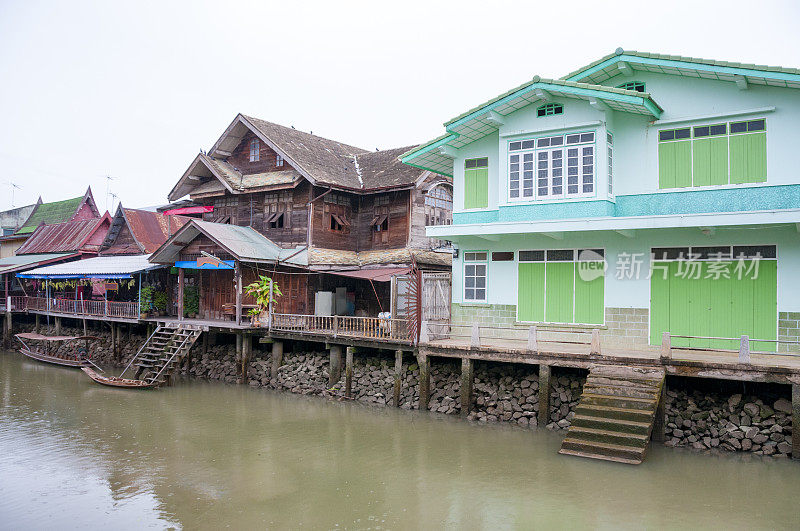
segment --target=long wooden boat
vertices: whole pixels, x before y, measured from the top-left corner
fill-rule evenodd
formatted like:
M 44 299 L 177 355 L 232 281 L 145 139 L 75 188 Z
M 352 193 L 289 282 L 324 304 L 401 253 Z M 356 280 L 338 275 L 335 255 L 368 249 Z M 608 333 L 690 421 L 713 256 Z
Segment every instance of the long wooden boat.
M 99 374 L 89 367 L 82 367 L 82 370 L 94 381 L 102 385 L 114 387 L 136 389 L 147 389 L 154 388 L 157 384 L 154 382 L 152 383 L 141 380 L 127 379 L 114 376 L 104 376 Z
M 100 339 L 94 336 L 47 336 L 35 333 L 19 333 L 14 336 L 23 344 L 19 351 L 24 355 L 35 360 L 57 365 L 68 367 L 80 368 L 91 364 L 88 354 L 88 342 Z M 51 345 L 64 342 L 78 341 L 82 339 L 85 343 L 83 350 L 77 345 L 69 355 L 56 355 Z M 41 341 L 44 345 L 44 351 L 30 345 L 25 341 Z

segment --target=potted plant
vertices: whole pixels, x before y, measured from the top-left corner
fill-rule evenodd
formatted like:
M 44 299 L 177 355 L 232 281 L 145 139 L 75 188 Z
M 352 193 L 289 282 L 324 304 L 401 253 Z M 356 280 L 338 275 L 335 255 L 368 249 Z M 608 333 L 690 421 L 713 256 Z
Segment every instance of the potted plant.
M 152 296 L 152 304 L 153 308 L 157 311 L 159 316 L 163 316 L 166 315 L 166 309 L 168 302 L 168 297 L 166 292 L 160 291 L 156 291 Z
M 199 291 L 197 287 L 191 286 L 187 286 L 184 291 L 184 296 L 183 307 L 184 317 L 195 318 L 199 311 Z
M 147 286 L 141 288 L 140 303 L 140 319 L 148 319 L 150 311 L 152 311 L 153 307 L 153 298 L 155 291 L 152 286 Z
M 267 315 L 269 311 L 270 303 L 275 303 L 278 297 L 282 296 L 282 292 L 276 283 L 268 276 L 261 275 L 257 281 L 250 284 L 245 287 L 245 292 L 254 297 L 257 307 L 248 312 L 253 318 L 255 326 L 263 326 L 268 323 Z

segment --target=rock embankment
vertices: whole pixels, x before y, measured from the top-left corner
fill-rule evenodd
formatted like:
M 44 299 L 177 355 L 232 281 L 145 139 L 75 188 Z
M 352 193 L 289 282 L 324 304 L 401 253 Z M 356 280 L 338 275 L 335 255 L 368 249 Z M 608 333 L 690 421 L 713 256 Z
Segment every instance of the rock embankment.
M 740 452 L 750 452 L 757 455 L 772 455 L 778 457 L 790 456 L 792 444 L 791 402 L 785 398 L 767 400 L 754 396 L 744 396 L 738 393 L 727 396 L 697 391 L 667 390 L 666 423 L 667 446 L 690 447 L 700 450 L 715 449 Z

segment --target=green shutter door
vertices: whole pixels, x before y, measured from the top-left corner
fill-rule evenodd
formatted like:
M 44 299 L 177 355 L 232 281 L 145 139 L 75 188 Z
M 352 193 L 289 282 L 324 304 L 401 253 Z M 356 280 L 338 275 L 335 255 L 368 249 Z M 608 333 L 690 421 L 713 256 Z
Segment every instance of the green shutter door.
M 730 182 L 734 184 L 761 182 L 766 182 L 766 132 L 760 133 L 741 134 L 730 136 Z
M 604 274 L 598 277 L 589 281 L 584 281 L 579 273 L 580 262 L 575 262 L 575 299 L 574 322 L 584 324 L 604 324 Z M 603 269 L 603 262 L 595 262 L 591 264 Z M 583 263 L 582 267 L 587 267 L 587 263 Z
M 651 281 L 651 308 L 650 342 L 654 345 L 660 344 L 662 333 L 667 331 L 674 335 L 737 338 L 744 334 L 751 338 L 772 340 L 776 339 L 777 323 L 777 262 L 773 260 L 760 260 L 757 271 L 750 262 L 746 262 L 740 280 L 736 260 L 728 263 L 729 278 L 712 273 L 710 262 L 703 262 L 699 275 L 693 274 L 686 278 L 678 275 L 679 269 L 677 261 L 669 263 L 668 277 L 664 278 L 659 269 L 663 262 L 657 262 Z M 672 338 L 672 345 L 678 347 L 684 346 L 734 349 L 738 348 L 739 341 Z M 759 342 L 751 343 L 751 350 L 776 350 L 775 343 Z M 686 272 L 685 264 L 681 271 Z
M 693 163 L 693 186 L 723 185 L 728 183 L 728 137 L 722 137 L 699 139 L 695 139 L 692 149 Z
M 688 187 L 692 185 L 692 154 L 691 141 L 676 141 L 672 142 L 663 142 L 659 143 L 659 188 L 671 188 Z
M 474 208 L 475 200 L 475 170 L 465 170 L 465 188 L 464 209 Z
M 546 262 L 546 295 L 545 318 L 546 322 L 561 323 L 573 323 L 574 277 L 574 262 Z
M 465 201 L 464 208 L 484 208 L 488 207 L 488 168 L 473 169 L 465 170 Z
M 537 263 L 519 263 L 518 288 L 518 320 L 528 322 L 541 322 L 545 320 L 545 265 L 542 261 Z

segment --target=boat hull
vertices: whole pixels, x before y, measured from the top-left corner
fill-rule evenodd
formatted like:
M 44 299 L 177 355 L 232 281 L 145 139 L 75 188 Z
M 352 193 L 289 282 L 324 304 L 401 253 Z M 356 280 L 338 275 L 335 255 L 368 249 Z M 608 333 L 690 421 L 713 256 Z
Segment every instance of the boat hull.
M 27 348 L 20 348 L 19 351 L 24 355 L 34 360 L 38 361 L 71 368 L 81 368 L 87 366 L 88 362 L 84 360 L 76 359 L 73 360 L 60 358 L 52 356 Z
M 141 380 L 125 379 L 111 376 L 111 377 L 101 375 L 89 367 L 82 367 L 82 370 L 94 381 L 99 384 L 117 388 L 140 389 L 151 389 L 157 386 L 155 383 L 151 383 Z

